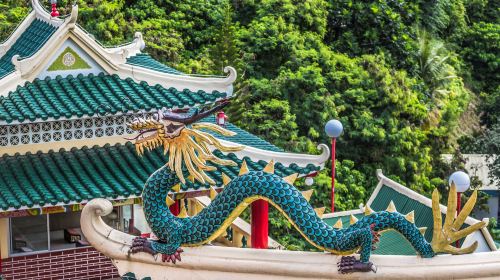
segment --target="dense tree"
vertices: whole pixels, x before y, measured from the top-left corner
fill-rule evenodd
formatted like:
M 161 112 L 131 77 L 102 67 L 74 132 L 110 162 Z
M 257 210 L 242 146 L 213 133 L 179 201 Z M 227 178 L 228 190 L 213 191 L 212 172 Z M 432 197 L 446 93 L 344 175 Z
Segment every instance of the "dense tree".
M 80 0 L 79 23 L 105 45 L 116 45 L 131 40 L 136 31 L 142 32 L 147 43 L 147 51 L 157 59 L 187 73 L 220 75 L 225 65 L 235 66 L 240 74 L 235 86 L 235 97 L 228 111 L 231 121 L 287 150 L 298 152 L 316 153 L 316 144 L 330 142 L 322 130 L 324 125 L 330 118 L 339 118 L 346 128 L 338 143 L 337 182 L 337 210 L 353 209 L 366 200 L 375 185 L 375 169 L 381 168 L 394 179 L 426 195 L 430 194 L 434 188 L 446 189 L 446 177 L 456 166 L 441 161 L 441 153 L 453 152 L 452 142 L 459 119 L 474 95 L 480 96 L 482 115 L 487 132 L 478 132 L 480 139 L 491 139 L 489 147 L 495 147 L 498 137 L 497 126 L 500 109 L 498 0 L 456 0 L 412 1 L 390 0 L 368 1 L 338 0 L 158 0 Z M 26 1 L 8 0 L 0 4 L 0 37 L 5 38 L 29 11 Z M 280 215 L 271 214 L 272 235 L 289 248 L 309 248 Z M 315 194 L 311 202 L 316 206 L 329 206 L 330 165 L 315 180 Z M 62 0 L 59 5 L 63 14 L 68 12 L 72 1 Z M 490 149 L 491 154 L 499 151 Z

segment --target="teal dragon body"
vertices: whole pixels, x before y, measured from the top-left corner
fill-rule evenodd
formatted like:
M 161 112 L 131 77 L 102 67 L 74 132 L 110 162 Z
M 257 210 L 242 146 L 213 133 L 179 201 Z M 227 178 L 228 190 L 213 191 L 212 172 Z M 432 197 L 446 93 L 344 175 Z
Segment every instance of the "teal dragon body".
M 210 241 L 228 218 L 238 216 L 234 212 L 241 209 L 240 205 L 245 205 L 255 199 L 264 198 L 280 208 L 306 238 L 317 247 L 329 251 L 341 254 L 360 250 L 362 262 L 368 262 L 372 248 L 374 233 L 382 230 L 393 229 L 403 234 L 419 254 L 425 257 L 431 257 L 435 255 L 430 245 L 423 237 L 416 226 L 410 222 L 400 213 L 383 211 L 374 213 L 364 217 L 346 229 L 336 229 L 328 225 L 319 217 L 300 191 L 277 175 L 266 173 L 262 171 L 251 172 L 237 177 L 228 184 L 221 193 L 216 196 L 212 203 L 194 217 L 178 218 L 171 213 L 165 202 L 165 197 L 171 192 L 171 187 L 179 183 L 177 175 L 171 172 L 168 167 L 163 167 L 152 175 L 147 181 L 143 194 L 143 205 L 146 218 L 154 234 L 158 237 L 160 241 L 152 243 L 153 250 L 165 254 L 173 254 L 181 246 L 201 245 Z
M 179 218 L 172 214 L 166 201 L 174 186 L 185 182 L 184 176 L 193 176 L 204 182 L 203 170 L 210 170 L 203 164 L 206 159 L 223 164 L 229 164 L 209 154 L 201 155 L 209 150 L 202 148 L 181 146 L 188 140 L 184 139 L 175 145 L 176 139 L 181 138 L 184 132 L 198 141 L 204 140 L 191 132 L 177 120 L 181 118 L 171 113 L 178 118 L 162 116 L 167 123 L 139 120 L 130 126 L 136 130 L 151 131 L 151 127 L 156 129 L 154 136 L 141 137 L 147 141 L 138 141 L 139 151 L 141 147 L 154 148 L 162 143 L 154 138 L 162 134 L 168 143 L 163 142 L 165 150 L 170 156 L 169 164 L 165 165 L 150 176 L 145 185 L 142 197 L 144 212 L 148 223 L 158 240 L 148 240 L 144 238 L 136 238 L 131 249 L 132 253 L 143 251 L 153 254 L 162 253 L 164 261 L 180 261 L 181 246 L 199 246 L 210 242 L 220 235 L 231 222 L 252 202 L 258 199 L 265 199 L 281 210 L 307 240 L 319 249 L 342 255 L 347 255 L 357 252 L 361 253 L 359 261 L 352 257 L 344 257 L 338 266 L 341 272 L 364 271 L 375 270 L 369 260 L 374 244 L 378 241 L 379 232 L 391 229 L 401 233 L 412 245 L 421 257 L 433 257 L 437 254 L 433 244 L 427 242 L 417 227 L 403 215 L 394 211 L 385 211 L 369 213 L 345 229 L 337 229 L 325 223 L 318 215 L 299 190 L 286 180 L 270 172 L 259 171 L 243 172 L 225 185 L 223 191 L 217 195 L 211 203 L 194 217 Z M 209 144 L 217 146 L 216 140 L 205 135 Z M 187 160 L 200 164 L 200 168 L 193 171 L 192 163 Z M 199 155 L 201 159 L 194 159 L 193 156 Z

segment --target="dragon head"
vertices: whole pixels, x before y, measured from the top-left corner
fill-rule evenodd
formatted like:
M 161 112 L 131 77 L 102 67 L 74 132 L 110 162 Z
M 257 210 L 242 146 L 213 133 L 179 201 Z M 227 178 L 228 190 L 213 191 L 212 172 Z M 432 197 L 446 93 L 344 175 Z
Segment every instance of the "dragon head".
M 211 123 L 194 123 L 200 120 L 227 106 L 229 102 L 226 100 L 210 109 L 197 110 L 191 114 L 185 111 L 168 109 L 159 111 L 153 117 L 146 119 L 138 118 L 127 124 L 129 128 L 140 133 L 135 137 L 127 140 L 134 141 L 137 153 L 142 155 L 145 148 L 151 150 L 163 145 L 164 153 L 169 155 L 169 159 L 168 164 L 171 170 L 175 171 L 182 183 L 186 183 L 182 170 L 183 165 L 187 168 L 192 177 L 202 183 L 208 183 L 214 186 L 215 182 L 203 171 L 212 171 L 217 168 L 207 165 L 207 161 L 211 161 L 217 164 L 226 165 L 237 165 L 233 161 L 220 159 L 213 154 L 210 148 L 212 146 L 224 152 L 234 152 L 245 148 L 241 146 L 226 146 L 220 143 L 220 141 L 212 135 L 204 131 L 198 130 L 203 128 L 213 131 L 225 136 L 234 136 L 234 133 L 219 126 Z

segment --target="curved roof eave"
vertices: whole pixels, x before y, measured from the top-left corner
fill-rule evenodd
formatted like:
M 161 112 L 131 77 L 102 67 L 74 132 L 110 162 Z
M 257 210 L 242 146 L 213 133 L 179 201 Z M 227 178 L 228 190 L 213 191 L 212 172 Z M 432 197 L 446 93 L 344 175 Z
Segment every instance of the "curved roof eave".
M 230 66 L 223 69 L 229 74 L 225 77 L 203 77 L 191 75 L 183 75 L 167 73 L 145 68 L 138 65 L 127 64 L 127 58 L 139 54 L 145 43 L 140 32 L 136 33 L 134 40 L 130 43 L 111 48 L 104 47 L 87 32 L 76 24 L 78 13 L 78 6 L 74 4 L 71 14 L 63 18 L 52 18 L 40 4 L 38 0 L 32 0 L 33 10 L 33 15 L 29 16 L 21 26 L 28 25 L 35 17 L 58 27 L 56 31 L 45 44 L 46 45 L 27 58 L 13 57 L 12 62 L 15 66 L 15 71 L 0 79 L 0 86 L 4 94 L 17 88 L 26 82 L 30 82 L 37 78 L 41 71 L 65 40 L 69 38 L 73 39 L 83 46 L 91 57 L 99 63 L 108 74 L 116 74 L 123 78 L 131 78 L 139 82 L 146 82 L 150 84 L 159 84 L 166 87 L 173 87 L 179 90 L 188 89 L 192 91 L 200 90 L 226 92 L 231 95 L 233 91 L 233 84 L 237 76 L 236 70 Z M 20 27 L 14 34 L 18 36 L 26 29 Z M 0 45 L 0 53 L 9 46 Z M 12 35 L 9 43 L 15 42 L 16 36 Z

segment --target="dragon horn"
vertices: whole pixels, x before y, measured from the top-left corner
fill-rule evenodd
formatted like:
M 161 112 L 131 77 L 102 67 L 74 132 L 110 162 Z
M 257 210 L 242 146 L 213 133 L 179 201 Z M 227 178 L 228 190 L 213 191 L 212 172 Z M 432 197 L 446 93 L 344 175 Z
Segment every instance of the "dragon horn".
M 163 115 L 162 119 L 166 120 L 182 123 L 185 125 L 189 125 L 198 121 L 208 116 L 217 111 L 219 111 L 230 103 L 229 102 L 228 100 L 224 100 L 219 104 L 212 108 L 208 110 L 205 110 L 201 112 L 198 112 L 191 116 L 187 117 L 167 115 Z
M 213 187 L 210 187 L 209 194 L 210 199 L 213 200 L 214 200 L 218 193 Z
M 406 216 L 405 214 L 405 219 L 412 223 L 415 223 L 414 216 L 414 211 L 409 212 Z
M 174 204 L 175 204 L 175 200 L 173 200 L 170 196 L 166 196 L 166 203 L 168 207 L 169 207 Z
M 222 181 L 224 186 L 227 186 L 231 181 L 230 177 L 228 176 L 224 173 L 222 173 Z
M 364 214 L 366 216 L 370 215 L 375 212 L 367 205 L 365 205 Z
M 324 213 L 326 208 L 325 207 L 321 207 L 319 208 L 315 208 L 314 210 L 319 217 L 321 218 L 322 217 Z
M 292 174 L 288 176 L 283 178 L 283 180 L 290 184 L 291 185 L 293 185 L 298 176 L 298 173 L 293 173 L 295 174 Z
M 190 216 L 188 215 L 184 200 L 182 200 L 181 202 L 181 206 L 180 213 L 176 216 L 180 218 L 186 218 Z

